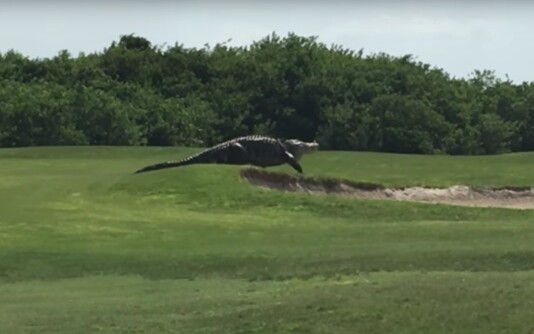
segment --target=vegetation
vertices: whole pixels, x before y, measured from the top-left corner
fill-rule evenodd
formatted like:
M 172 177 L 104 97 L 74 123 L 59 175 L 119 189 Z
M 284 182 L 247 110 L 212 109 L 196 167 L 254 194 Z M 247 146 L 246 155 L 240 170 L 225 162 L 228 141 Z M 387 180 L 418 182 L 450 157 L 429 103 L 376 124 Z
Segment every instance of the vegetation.
M 29 59 L 13 50 L 0 55 L 0 147 L 43 145 L 158 145 L 206 146 L 235 136 L 253 133 L 299 138 L 305 140 L 318 139 L 324 149 L 394 152 L 400 153 L 485 154 L 534 150 L 534 83 L 517 84 L 496 78 L 491 71 L 475 71 L 470 79 L 452 78 L 444 71 L 414 60 L 412 56 L 394 57 L 382 53 L 364 56 L 362 51 L 347 50 L 339 46 L 328 47 L 312 37 L 307 38 L 291 34 L 283 38 L 273 34 L 248 46 L 232 47 L 223 44 L 199 49 L 175 45 L 165 48 L 153 45 L 141 36 L 125 35 L 102 51 L 73 57 L 64 50 L 51 59 Z
M 534 308 L 533 211 L 455 207 L 440 205 L 350 199 L 333 196 L 286 193 L 256 188 L 238 178 L 237 167 L 206 165 L 135 175 L 131 172 L 151 162 L 182 157 L 194 151 L 187 148 L 93 147 L 26 148 L 0 149 L 0 333 L 277 333 L 527 333 L 533 330 L 530 311 Z M 321 152 L 302 158 L 307 173 L 392 185 L 446 185 L 462 183 L 473 185 L 534 185 L 534 176 L 530 172 L 534 155 L 525 153 L 483 157 L 417 156 L 372 153 Z M 273 169 L 293 173 L 288 165 Z
M 400 186 L 418 185 L 441 186 L 456 184 L 495 186 L 532 186 L 534 155 L 525 153 L 484 156 L 465 156 L 534 150 L 534 84 L 499 80 L 489 71 L 475 71 L 472 78 L 458 79 L 407 56 L 368 55 L 292 34 L 282 38 L 273 34 L 249 46 L 233 47 L 221 44 L 203 49 L 155 46 L 143 37 L 127 35 L 100 52 L 72 57 L 66 50 L 49 59 L 30 59 L 13 50 L 0 56 L 0 214 L 0 333 L 356 333 L 528 333 L 534 331 L 529 310 L 534 309 L 533 211 L 473 208 L 288 193 L 256 188 L 240 179 L 235 166 L 202 165 L 137 175 L 131 173 L 150 163 L 183 157 L 193 152 L 190 146 L 206 146 L 239 135 L 254 133 L 319 141 L 324 150 L 304 158 L 305 174 Z M 272 169 L 293 173 L 287 165 Z

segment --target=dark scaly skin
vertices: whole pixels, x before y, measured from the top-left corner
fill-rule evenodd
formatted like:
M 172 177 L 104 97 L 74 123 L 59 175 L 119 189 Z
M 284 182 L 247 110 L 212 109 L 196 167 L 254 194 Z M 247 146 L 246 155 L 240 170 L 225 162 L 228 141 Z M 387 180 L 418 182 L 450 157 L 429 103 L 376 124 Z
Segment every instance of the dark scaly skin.
M 298 161 L 303 154 L 315 152 L 318 148 L 318 143 L 314 141 L 310 143 L 300 141 L 295 139 L 285 140 L 265 136 L 251 135 L 232 139 L 218 144 L 196 154 L 179 161 L 168 161 L 147 166 L 134 173 L 139 173 L 194 164 L 209 164 L 214 163 L 236 165 L 243 165 L 247 164 L 265 168 L 266 167 L 282 165 L 286 163 L 292 166 L 297 172 L 302 173 L 302 168 Z

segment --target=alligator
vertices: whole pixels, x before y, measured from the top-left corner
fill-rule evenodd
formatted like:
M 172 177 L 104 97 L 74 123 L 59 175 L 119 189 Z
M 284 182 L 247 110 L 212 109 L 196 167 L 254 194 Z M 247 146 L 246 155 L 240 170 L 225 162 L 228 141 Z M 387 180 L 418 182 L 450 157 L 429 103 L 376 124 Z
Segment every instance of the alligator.
M 278 166 L 287 163 L 299 173 L 304 173 L 299 161 L 304 154 L 309 154 L 317 151 L 319 147 L 318 141 L 306 142 L 295 139 L 283 139 L 257 135 L 249 135 L 235 138 L 218 144 L 186 158 L 178 161 L 169 161 L 153 164 L 136 171 L 135 174 L 162 169 L 184 166 L 194 164 L 208 164 L 251 165 L 263 168 L 273 166 Z

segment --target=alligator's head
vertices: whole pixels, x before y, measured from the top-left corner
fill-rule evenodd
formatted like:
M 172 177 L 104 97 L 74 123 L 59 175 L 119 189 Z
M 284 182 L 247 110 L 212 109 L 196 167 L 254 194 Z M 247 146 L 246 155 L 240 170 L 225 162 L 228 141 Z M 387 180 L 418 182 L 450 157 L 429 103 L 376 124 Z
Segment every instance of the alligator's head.
M 319 148 L 319 143 L 315 140 L 312 142 L 304 142 L 297 139 L 288 139 L 284 141 L 284 145 L 286 146 L 288 151 L 292 154 L 297 161 L 301 158 L 303 154 L 308 154 L 316 152 Z

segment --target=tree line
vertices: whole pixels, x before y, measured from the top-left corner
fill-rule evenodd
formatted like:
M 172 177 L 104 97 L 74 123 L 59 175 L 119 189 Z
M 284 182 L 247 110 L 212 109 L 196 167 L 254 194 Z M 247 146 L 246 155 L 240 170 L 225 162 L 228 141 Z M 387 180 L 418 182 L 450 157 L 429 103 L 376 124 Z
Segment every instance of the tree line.
M 272 34 L 247 46 L 235 47 L 220 43 L 213 47 L 187 48 L 179 44 L 165 47 L 154 45 L 145 38 L 131 34 L 122 36 L 102 51 L 74 56 L 63 50 L 51 58 L 31 59 L 13 50 L 0 54 L 0 147 L 44 145 L 158 145 L 208 146 L 239 135 L 260 134 L 319 141 L 322 149 L 434 154 L 487 154 L 534 150 L 534 85 L 531 81 L 519 84 L 497 78 L 492 71 L 475 70 L 470 78 L 454 78 L 443 70 L 415 60 L 411 55 L 396 57 L 381 53 L 368 55 L 336 45 L 328 46 L 317 41 L 317 37 L 304 37 L 292 34 L 282 37 Z

